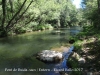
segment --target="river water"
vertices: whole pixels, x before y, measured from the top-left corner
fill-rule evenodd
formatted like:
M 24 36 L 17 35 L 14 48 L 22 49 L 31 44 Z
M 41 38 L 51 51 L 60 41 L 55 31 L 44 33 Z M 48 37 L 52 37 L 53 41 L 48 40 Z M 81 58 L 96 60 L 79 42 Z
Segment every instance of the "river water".
M 51 69 L 55 67 L 54 65 L 50 64 L 46 64 L 36 59 L 33 55 L 38 52 L 44 50 L 50 50 L 50 49 L 55 47 L 59 47 L 63 45 L 68 44 L 68 39 L 69 41 L 70 36 L 75 36 L 80 30 L 80 28 L 78 27 L 72 27 L 74 28 L 67 29 L 63 29 L 48 31 L 37 32 L 24 34 L 20 35 L 12 36 L 5 38 L 1 38 L 0 41 L 0 75 L 59 75 L 57 72 L 56 74 L 54 70 L 57 70 L 55 69 Z M 60 30 L 60 34 L 59 32 Z M 57 32 L 59 33 L 56 33 Z

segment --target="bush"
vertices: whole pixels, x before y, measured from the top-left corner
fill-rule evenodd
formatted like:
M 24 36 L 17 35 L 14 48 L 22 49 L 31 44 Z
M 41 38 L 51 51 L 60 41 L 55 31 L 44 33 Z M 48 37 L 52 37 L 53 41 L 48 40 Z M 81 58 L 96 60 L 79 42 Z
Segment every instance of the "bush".
M 5 31 L 0 31 L 0 37 L 4 37 L 7 36 L 7 32 Z
M 45 25 L 44 25 L 46 29 L 53 29 L 53 25 L 52 27 L 51 24 L 47 24 Z
M 16 35 L 17 34 L 26 33 L 26 29 L 23 27 L 17 27 L 15 30 Z
M 45 30 L 45 26 L 43 25 L 39 25 L 38 27 L 37 25 L 37 30 Z
M 37 30 L 44 30 L 48 29 L 52 29 L 54 28 L 50 25 L 52 24 L 47 24 L 43 25 L 39 25 L 37 26 Z M 36 29 L 35 27 L 34 29 Z

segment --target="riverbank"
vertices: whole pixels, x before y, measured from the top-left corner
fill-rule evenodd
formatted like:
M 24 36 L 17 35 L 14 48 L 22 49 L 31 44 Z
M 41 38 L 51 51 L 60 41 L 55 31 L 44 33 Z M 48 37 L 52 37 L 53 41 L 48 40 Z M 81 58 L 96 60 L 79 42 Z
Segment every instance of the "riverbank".
M 74 75 L 72 74 L 76 75 L 74 74 L 81 75 L 86 75 L 90 74 L 93 75 L 95 74 L 96 75 L 100 74 L 100 68 L 99 70 L 100 66 L 100 59 L 98 59 L 100 55 L 99 51 L 100 49 L 99 45 L 100 47 L 100 34 L 99 36 L 100 32 L 98 32 L 94 30 L 94 31 L 92 30 L 91 32 L 87 30 L 87 33 L 86 31 L 82 32 L 79 34 L 74 38 L 76 41 L 74 44 L 75 48 L 73 54 L 69 57 L 68 62 L 69 64 L 70 62 L 71 68 L 82 68 L 82 71 L 78 71 L 74 72 L 76 71 L 70 73 L 70 75 Z M 81 61 L 81 62 L 79 61 L 80 59 Z

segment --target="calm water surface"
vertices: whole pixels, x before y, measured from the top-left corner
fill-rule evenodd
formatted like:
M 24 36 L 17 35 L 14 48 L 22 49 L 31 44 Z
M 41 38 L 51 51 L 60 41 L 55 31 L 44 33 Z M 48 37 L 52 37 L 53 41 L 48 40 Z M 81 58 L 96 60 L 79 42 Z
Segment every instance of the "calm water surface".
M 70 37 L 70 36 L 74 36 L 76 33 L 77 32 L 78 32 L 80 28 L 76 27 L 69 29 L 64 29 L 49 31 L 37 32 L 26 34 L 19 35 L 15 36 L 13 36 L 6 38 L 0 39 L 0 75 L 55 75 L 57 75 L 53 73 L 51 74 L 50 74 L 49 70 L 53 70 L 52 69 L 54 66 L 55 65 L 45 64 L 42 62 L 36 59 L 35 58 L 33 55 L 38 52 L 44 50 L 48 50 L 52 48 L 53 47 L 59 47 L 65 44 L 67 44 Z M 59 33 L 55 34 L 55 31 L 61 31 L 61 33 Z M 45 68 L 48 71 L 44 71 Z

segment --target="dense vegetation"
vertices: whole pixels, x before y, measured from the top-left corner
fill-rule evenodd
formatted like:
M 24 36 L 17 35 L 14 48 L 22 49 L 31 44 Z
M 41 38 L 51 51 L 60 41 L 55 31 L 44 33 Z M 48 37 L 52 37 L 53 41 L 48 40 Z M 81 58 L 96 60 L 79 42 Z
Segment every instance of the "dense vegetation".
M 8 34 L 17 33 L 15 34 L 24 33 L 28 31 L 42 30 L 54 28 L 57 28 L 62 27 L 60 28 L 69 27 L 75 25 L 82 25 L 83 20 L 82 17 L 82 10 L 80 9 L 75 9 L 77 8 L 73 5 L 71 0 L 0 0 L 0 12 L 1 10 L 0 14 L 1 18 L 0 16 L 0 37 L 8 36 Z
M 78 9 L 73 5 L 72 0 L 0 0 L 0 37 L 6 37 L 9 35 L 13 34 L 17 34 L 34 31 L 50 29 L 57 28 L 65 28 L 73 26 L 82 26 L 83 28 L 83 32 L 82 32 L 74 37 L 74 38 L 76 41 L 75 45 L 74 43 L 75 48 L 75 52 L 81 57 L 85 56 L 85 58 L 87 62 L 84 65 L 86 66 L 80 65 L 79 65 L 77 60 L 78 60 L 79 56 L 77 59 L 70 58 L 71 60 L 71 62 L 70 62 L 73 67 L 73 68 L 82 66 L 83 67 L 86 69 L 94 68 L 95 69 L 99 70 L 100 60 L 98 59 L 100 55 L 99 50 L 100 50 L 99 45 L 100 47 L 100 0 L 82 0 L 81 6 L 83 7 L 79 9 Z M 80 75 L 80 72 L 76 72 L 77 75 Z M 93 64 L 92 66 L 90 65 Z M 52 42 L 51 40 L 50 42 Z
M 99 23 L 100 25 L 100 0 L 83 0 L 82 4 L 83 8 L 84 16 L 87 21 L 88 24 L 89 22 L 88 26 L 89 25 L 94 28 L 99 29 L 100 27 Z
M 99 48 L 100 42 L 100 0 L 82 0 L 82 8 L 84 19 L 85 25 L 83 25 L 83 31 L 81 32 L 73 38 L 74 37 L 71 37 L 77 41 L 74 44 L 75 48 L 74 50 L 74 54 L 72 54 L 72 55 L 68 60 L 69 64 L 70 63 L 72 68 L 79 67 L 80 67 L 84 69 L 80 72 L 70 72 L 72 73 L 71 75 L 75 74 L 80 75 L 87 75 L 89 73 L 95 75 L 93 74 L 97 75 L 100 74 L 99 69 L 100 71 L 99 66 L 100 68 L 99 64 L 100 66 L 100 60 L 98 58 L 100 55 L 100 51 L 99 53 L 100 47 Z M 81 58 L 85 60 L 84 62 L 86 63 L 81 62 L 83 63 L 81 63 L 77 60 L 81 59 Z
M 8 36 L 8 34 L 12 34 L 14 33 L 16 34 L 23 33 L 31 31 L 42 30 L 56 28 L 65 28 L 67 27 L 80 25 L 81 26 L 88 26 L 87 29 L 98 29 L 99 31 L 100 25 L 99 26 L 100 18 L 100 1 L 98 0 L 82 0 L 82 5 L 81 3 L 82 8 L 78 9 L 73 5 L 72 0 L 0 0 L 0 17 L 0 37 Z

